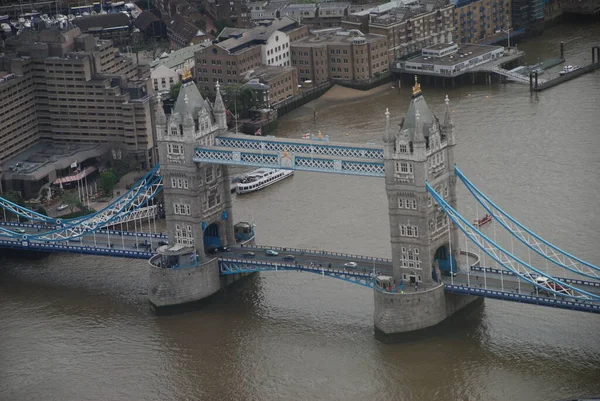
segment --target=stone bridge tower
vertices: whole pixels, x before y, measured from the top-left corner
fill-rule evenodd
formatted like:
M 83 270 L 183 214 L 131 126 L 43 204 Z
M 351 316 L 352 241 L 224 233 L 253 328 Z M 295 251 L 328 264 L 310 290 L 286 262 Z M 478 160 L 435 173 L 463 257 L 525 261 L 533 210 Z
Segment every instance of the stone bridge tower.
M 386 110 L 386 128 L 383 136 L 386 193 L 388 198 L 393 269 L 395 284 L 404 283 L 404 291 L 391 292 L 379 288 L 375 290 L 375 329 L 385 334 L 391 334 L 418 330 L 437 324 L 462 306 L 458 296 L 444 294 L 442 273 L 449 276 L 456 269 L 456 255 L 458 248 L 456 227 L 449 231 L 449 219 L 427 193 L 426 182 L 430 183 L 452 206 L 456 208 L 456 177 L 453 170 L 455 138 L 448 97 L 443 123 L 434 115 L 426 104 L 419 84 L 416 80 L 408 112 L 398 129 L 392 129 L 390 121 L 390 113 Z M 465 305 L 473 297 L 468 297 L 462 300 Z
M 215 136 L 227 130 L 225 109 L 218 84 L 214 104 L 203 98 L 192 79 L 191 71 L 185 69 L 181 89 L 171 114 L 168 119 L 160 105 L 157 115 L 157 133 L 168 235 L 168 245 L 158 248 L 159 255 L 151 260 L 149 297 L 151 305 L 155 311 L 162 307 L 194 302 L 213 294 L 221 288 L 218 264 L 214 255 L 206 255 L 210 248 L 229 245 L 235 243 L 233 226 L 232 205 L 228 167 L 224 165 L 200 164 L 193 161 L 196 145 L 214 145 Z

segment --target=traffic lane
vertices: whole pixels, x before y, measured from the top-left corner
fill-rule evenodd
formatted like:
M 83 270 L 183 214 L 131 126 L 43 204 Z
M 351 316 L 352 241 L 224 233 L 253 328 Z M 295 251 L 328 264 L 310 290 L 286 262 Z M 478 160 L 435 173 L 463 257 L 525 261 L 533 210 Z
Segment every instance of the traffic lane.
M 294 252 L 291 251 L 281 252 L 276 256 L 267 256 L 264 249 L 260 248 L 246 247 L 242 248 L 236 247 L 232 247 L 229 252 L 223 252 L 219 255 L 224 258 L 232 257 L 236 257 L 250 261 L 255 260 L 273 263 L 283 263 L 292 264 L 296 263 L 306 265 L 310 265 L 311 261 L 316 266 L 328 267 L 330 262 L 332 267 L 343 268 L 354 271 L 372 271 L 374 266 L 377 271 L 389 273 L 393 269 L 390 262 L 375 261 L 375 264 L 371 261 L 327 254 L 321 254 Z M 252 258 L 243 257 L 243 253 L 252 252 L 256 255 Z M 347 267 L 343 265 L 349 262 L 354 262 L 358 265 L 355 267 Z M 287 255 L 293 255 L 295 260 L 283 260 L 282 258 Z
M 471 272 L 470 277 L 470 282 L 480 284 L 484 287 L 487 280 L 489 288 L 491 282 L 494 286 L 494 289 L 501 289 L 503 284 L 505 289 L 508 288 L 515 290 L 519 288 L 519 281 L 520 283 L 520 289 L 527 288 L 529 292 L 533 292 L 534 288 L 538 288 L 522 279 L 520 279 L 516 276 L 510 275 L 503 276 L 503 279 L 500 278 L 501 276 L 497 274 L 486 274 L 484 277 L 483 272 Z M 600 296 L 600 287 L 575 284 L 568 283 L 569 285 L 587 292 Z M 462 277 L 462 281 L 467 281 L 467 274 L 463 273 L 459 273 L 458 277 Z

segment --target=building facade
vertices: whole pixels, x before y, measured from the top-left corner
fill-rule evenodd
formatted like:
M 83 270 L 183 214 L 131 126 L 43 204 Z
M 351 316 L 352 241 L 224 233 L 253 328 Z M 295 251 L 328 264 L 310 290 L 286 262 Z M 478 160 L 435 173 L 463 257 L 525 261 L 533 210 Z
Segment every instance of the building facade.
M 10 66 L 0 65 L 0 110 L 3 110 L 0 114 L 0 161 L 4 161 L 35 144 L 39 139 L 38 121 L 32 107 L 35 103 L 34 83 L 32 71 L 33 66 L 30 61 L 16 61 Z M 9 69 L 12 73 L 5 72 Z
M 272 107 L 278 103 L 297 94 L 298 92 L 298 78 L 296 68 L 292 67 L 263 66 L 253 69 L 249 77 L 251 80 L 258 79 L 260 83 L 264 84 L 268 86 L 268 107 Z
M 448 216 L 433 201 L 425 186 L 427 181 L 452 207 L 456 208 L 456 177 L 453 171 L 455 141 L 451 116 L 447 97 L 445 114 L 442 124 L 429 108 L 421 92 L 419 83 L 415 83 L 408 112 L 400 124 L 399 130 L 392 128 L 389 112 L 386 112 L 386 129 L 384 135 L 384 154 L 386 190 L 388 198 L 393 266 L 393 275 L 396 282 L 419 283 L 423 282 L 431 286 L 432 281 L 439 281 L 441 271 L 450 271 L 451 255 L 456 254 L 458 247 L 458 238 L 455 226 L 450 234 Z
M 420 52 L 422 48 L 433 44 L 453 42 L 454 22 L 453 11 L 455 6 L 446 0 L 431 2 L 423 0 L 392 2 L 366 10 L 350 14 L 342 22 L 342 27 L 349 29 L 358 29 L 364 32 L 381 35 L 387 37 L 388 49 L 388 57 L 390 62 L 398 58 Z
M 266 21 L 260 25 L 251 29 L 225 28 L 213 44 L 196 52 L 196 70 L 194 75 L 197 82 L 209 93 L 214 94 L 214 88 L 217 81 L 225 84 L 234 83 L 244 83 L 248 72 L 259 67 L 264 64 L 283 67 L 290 66 L 290 41 L 309 35 L 307 28 L 291 18 L 282 18 L 271 21 Z
M 151 76 L 150 76 L 155 93 L 156 92 L 168 92 L 172 86 L 180 81 L 180 76 L 175 70 L 168 68 L 163 65 L 161 65 L 151 71 Z
M 511 26 L 511 16 L 512 12 L 511 8 L 512 0 L 483 0 L 473 1 L 463 0 L 455 2 L 454 17 L 454 41 L 457 43 L 475 43 L 497 35 L 500 29 L 508 30 Z
M 117 154 L 135 158 L 141 167 L 146 168 L 157 162 L 154 120 L 152 90 L 147 79 L 137 79 L 137 66 L 130 60 L 119 56 L 109 41 L 99 40 L 91 35 L 81 33 L 78 27 L 66 31 L 50 30 L 30 33 L 33 37 L 24 37 L 16 52 L 0 57 L 0 70 L 4 80 L 0 84 L 0 108 L 3 112 L 1 118 L 5 123 L 0 126 L 0 137 L 3 163 L 42 140 L 60 144 L 105 144 Z
M 388 47 L 387 37 L 373 34 L 364 34 L 357 30 L 346 31 L 332 30 L 308 37 L 292 43 L 292 65 L 298 69 L 298 76 L 299 82 L 311 81 L 315 83 L 320 83 L 332 79 L 337 79 L 353 81 L 361 81 L 368 80 L 388 71 L 389 67 L 387 51 Z

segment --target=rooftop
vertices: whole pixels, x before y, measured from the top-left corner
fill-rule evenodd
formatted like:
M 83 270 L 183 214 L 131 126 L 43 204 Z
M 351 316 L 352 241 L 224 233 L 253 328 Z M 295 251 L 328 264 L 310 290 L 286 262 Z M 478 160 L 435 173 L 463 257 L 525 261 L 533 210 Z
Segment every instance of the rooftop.
M 351 44 L 356 37 L 364 38 L 367 43 L 371 43 L 380 40 L 385 39 L 386 36 L 374 34 L 364 34 L 357 30 L 343 31 L 345 30 L 337 30 L 335 31 L 313 36 L 309 36 L 293 42 L 292 46 L 321 46 L 325 44 Z
M 434 57 L 421 55 L 410 59 L 405 62 L 409 63 L 418 63 L 450 66 L 458 64 L 466 60 L 503 48 L 500 46 L 478 45 L 474 44 L 458 44 L 458 51 L 443 57 Z M 426 49 L 442 46 L 442 49 L 448 46 L 448 44 L 444 45 L 436 45 L 425 48 Z M 439 50 L 441 49 L 437 48 L 435 49 Z
M 109 145 L 105 144 L 56 143 L 49 141 L 42 141 L 7 160 L 2 165 L 5 179 L 39 180 L 48 175 L 50 172 L 66 168 L 75 162 L 80 162 L 91 157 L 99 157 L 109 151 Z
M 272 66 L 262 65 L 262 66 L 255 68 L 251 74 L 249 74 L 251 78 L 259 78 L 260 80 L 269 81 L 289 72 L 295 70 L 295 67 L 288 67 Z
M 164 53 L 161 55 L 151 63 L 151 68 L 155 68 L 158 66 L 163 65 L 169 68 L 173 68 L 178 66 L 182 64 L 187 60 L 194 58 L 194 53 L 210 45 L 210 42 L 209 42 L 188 46 L 176 51 L 172 51 L 171 53 Z
M 229 28 L 225 29 L 223 33 L 218 37 L 227 39 L 217 43 L 218 46 L 235 53 L 238 48 L 248 48 L 252 41 L 258 44 L 265 41 L 276 31 L 287 32 L 298 27 L 299 25 L 295 19 L 288 17 L 281 17 L 283 18 L 261 22 L 261 24 L 251 29 Z

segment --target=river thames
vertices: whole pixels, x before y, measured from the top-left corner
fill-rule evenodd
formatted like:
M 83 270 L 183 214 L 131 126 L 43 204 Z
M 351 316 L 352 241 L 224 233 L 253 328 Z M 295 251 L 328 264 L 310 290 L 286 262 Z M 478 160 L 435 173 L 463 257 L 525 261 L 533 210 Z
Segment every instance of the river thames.
M 199 311 L 161 318 L 149 314 L 147 303 L 148 266 L 145 261 L 71 255 L 53 255 L 38 261 L 0 259 L 0 401 L 42 400 L 358 400 L 483 400 L 544 401 L 584 395 L 600 395 L 600 315 L 489 300 L 480 308 L 450 321 L 442 332 L 417 341 L 386 346 L 373 337 L 373 295 L 370 289 L 306 273 L 264 273 Z M 463 172 L 501 207 L 547 240 L 593 264 L 600 265 L 600 151 L 600 72 L 595 72 L 537 94 L 530 94 L 527 84 L 467 85 L 451 89 L 423 87 L 424 98 L 439 117 L 443 116 L 445 94 L 450 96 L 457 139 L 456 160 Z M 382 179 L 297 172 L 294 177 L 261 191 L 234 199 L 234 219 L 256 222 L 258 243 L 390 257 L 387 203 Z M 410 89 L 390 83 L 367 94 L 336 87 L 322 98 L 283 117 L 275 135 L 296 138 L 319 129 L 333 140 L 360 143 L 381 142 L 386 107 L 396 125 L 409 107 Z M 565 40 L 567 63 L 581 65 L 591 62 L 591 46 L 599 44 L 600 24 L 580 26 L 564 25 L 548 30 L 542 37 L 520 45 L 530 62 L 557 56 L 560 40 Z M 475 205 L 462 185 L 458 185 L 459 211 L 474 218 Z M 560 65 L 542 77 L 556 75 Z M 313 104 L 318 114 L 313 121 Z

